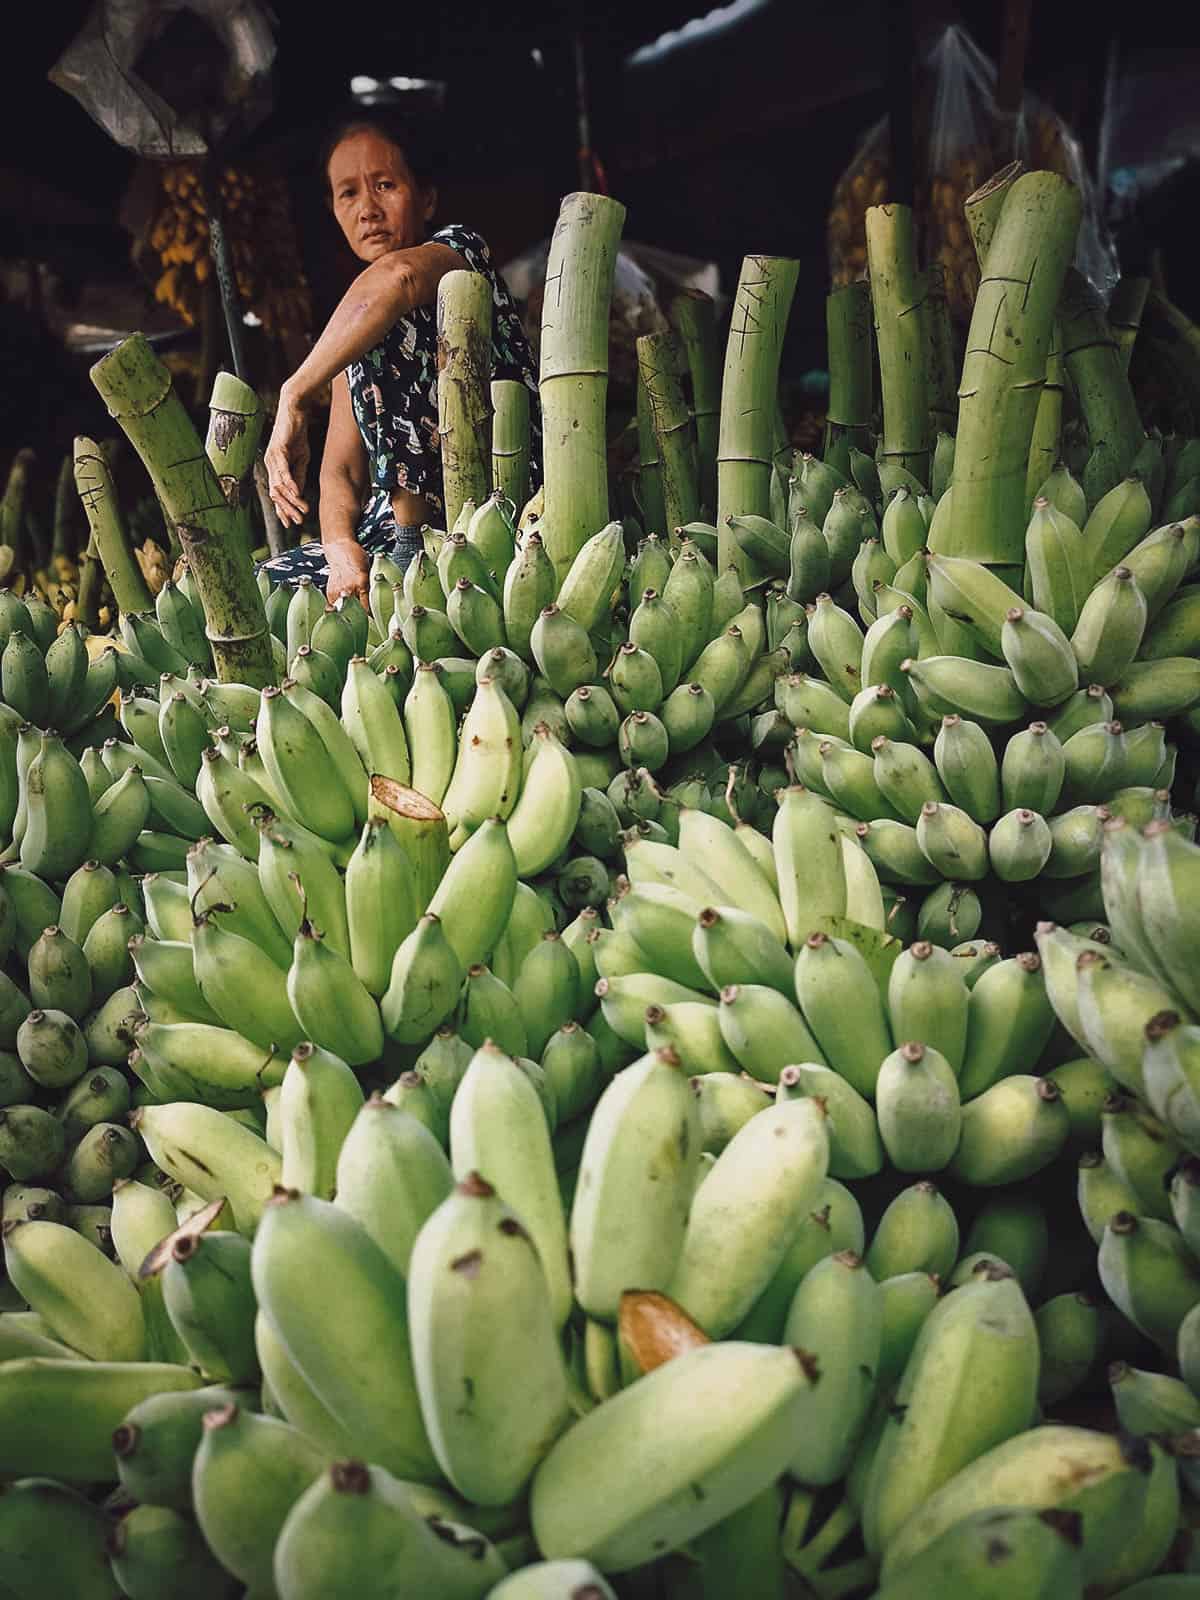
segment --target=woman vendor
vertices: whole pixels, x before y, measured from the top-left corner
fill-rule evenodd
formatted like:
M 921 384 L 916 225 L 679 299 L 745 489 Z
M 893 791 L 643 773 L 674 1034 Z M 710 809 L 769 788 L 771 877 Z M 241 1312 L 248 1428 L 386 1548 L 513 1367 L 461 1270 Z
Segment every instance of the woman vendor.
M 415 130 L 385 115 L 372 114 L 341 126 L 327 144 L 323 165 L 333 215 L 362 267 L 304 361 L 281 388 L 277 415 L 265 456 L 271 499 L 283 524 L 299 527 L 310 508 L 303 492 L 309 459 L 308 412 L 325 385 L 332 383 L 329 422 L 319 475 L 319 542 L 301 545 L 263 564 L 272 583 L 295 586 L 304 574 L 324 589 L 330 603 L 349 593 L 367 605 L 370 562 L 375 551 L 385 550 L 403 567 L 421 546 L 420 527 L 441 520 L 443 505 L 438 426 L 436 304 L 439 280 L 452 270 L 465 268 L 487 276 L 493 291 L 493 377 L 523 381 L 531 391 L 531 469 L 536 475 L 540 461 L 536 374 L 519 315 L 481 236 L 459 223 L 429 231 L 438 199 L 432 164 Z

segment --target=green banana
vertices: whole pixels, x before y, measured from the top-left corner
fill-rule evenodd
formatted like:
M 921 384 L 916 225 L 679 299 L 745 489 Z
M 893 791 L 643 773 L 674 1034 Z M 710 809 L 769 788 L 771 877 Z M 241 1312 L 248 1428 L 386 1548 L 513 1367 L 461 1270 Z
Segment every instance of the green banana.
M 1021 608 L 1021 597 L 999 578 L 993 570 L 976 561 L 931 553 L 928 559 L 930 599 L 975 639 L 994 658 L 1003 660 L 1002 633 L 1009 610 Z
M 254 1240 L 251 1271 L 259 1306 L 309 1387 L 367 1455 L 417 1481 L 437 1481 L 438 1469 L 420 1416 L 401 1277 L 364 1228 L 350 1216 L 328 1202 L 281 1189 L 267 1207 Z M 319 1281 L 332 1309 L 353 1304 L 355 1317 L 312 1317 L 311 1283 Z M 387 1370 L 388 1382 L 381 1386 L 374 1379 L 378 1370 Z
M 1072 1426 L 1049 1424 L 1018 1433 L 979 1456 L 935 1492 L 898 1532 L 883 1554 L 882 1575 L 885 1587 L 949 1528 L 977 1512 L 999 1508 L 1079 1511 L 1083 1520 L 1082 1556 L 1086 1581 L 1102 1578 L 1142 1513 L 1151 1467 L 1150 1452 L 1143 1442 Z
M 979 723 L 951 714 L 943 718 L 934 746 L 934 760 L 939 775 L 952 801 L 978 823 L 986 824 L 996 820 L 1003 808 L 999 768 L 989 739 Z
M 291 946 L 288 959 L 279 964 L 287 966 L 294 957 L 294 941 L 305 918 L 317 926 L 334 951 L 349 959 L 350 947 L 344 885 L 336 867 L 314 835 L 299 826 L 284 822 L 269 813 L 256 818 L 260 836 L 257 898 L 246 891 L 246 886 L 235 882 L 231 896 L 234 912 L 240 914 L 230 922 L 236 932 L 249 934 L 248 917 L 244 924 L 240 912 L 252 912 L 257 924 L 264 908 L 271 919 L 271 941 L 263 946 L 274 957 L 282 937 Z M 198 898 L 199 909 L 218 909 L 205 904 L 206 895 Z M 189 856 L 189 887 L 193 872 Z M 245 900 L 236 898 L 240 888 Z
M 1082 1570 L 1080 1560 L 1081 1520 L 1077 1513 L 1048 1510 L 986 1509 L 947 1529 L 878 1592 L 879 1600 L 911 1600 L 935 1592 L 965 1592 L 984 1600 L 1000 1600 L 1012 1594 L 1045 1597 L 1082 1594 Z
M 901 1172 L 931 1172 L 940 1170 L 950 1161 L 958 1144 L 963 1119 L 956 1076 L 946 1057 L 932 1046 L 911 1039 L 882 1060 L 874 1092 L 879 1134 L 893 1166 Z
M 790 945 L 798 950 L 813 929 L 814 922 L 823 917 L 844 915 L 846 906 L 846 880 L 840 844 L 833 823 L 833 813 L 827 802 L 799 787 L 789 787 L 781 792 L 772 830 L 773 849 L 779 885 L 779 897 Z
M 930 654 L 901 664 L 901 670 L 906 676 L 919 703 L 930 716 L 943 716 L 960 713 L 986 727 L 1001 727 L 1018 721 L 1028 712 L 1028 705 L 1009 669 L 946 654 Z
M 237 1590 L 237 1580 L 223 1570 L 208 1549 L 192 1520 L 169 1508 L 141 1504 L 124 1516 L 110 1535 L 108 1549 L 113 1577 L 129 1600 L 151 1600 L 168 1591 L 184 1600 L 232 1600 Z
M 1030 952 L 997 963 L 984 972 L 970 991 L 967 1008 L 967 1029 L 959 1085 L 964 1101 L 972 1100 L 1028 1063 L 1037 1062 L 1054 1026 L 1054 1013 L 1046 992 L 1040 958 Z
M 140 1361 L 144 1351 L 145 1331 L 139 1296 L 123 1270 L 70 1228 L 52 1221 L 8 1222 L 3 1228 L 6 1271 L 10 1279 L 29 1306 L 41 1316 L 56 1337 L 96 1361 Z
M 331 1200 L 336 1190 L 336 1174 L 342 1144 L 363 1105 L 363 1092 L 346 1061 L 306 1040 L 295 1047 L 281 1085 L 278 1109 L 282 1185 Z
M 460 1182 L 471 1172 L 479 1172 L 522 1219 L 534 1240 L 549 1282 L 555 1325 L 561 1327 L 570 1309 L 571 1297 L 565 1222 L 555 1176 L 550 1131 L 541 1112 L 537 1090 L 510 1057 L 487 1043 L 476 1052 L 455 1096 L 450 1113 L 450 1153 L 455 1175 Z
M 224 926 L 219 916 L 209 912 L 198 915 L 193 928 L 190 950 L 194 980 L 207 1006 L 227 1028 L 273 1054 L 285 1054 L 298 1043 L 304 1033 L 288 1001 L 286 975 L 256 943 Z
M 900 1275 L 916 1272 L 935 1275 L 939 1278 L 947 1277 L 959 1255 L 959 1228 L 954 1212 L 933 1182 L 923 1180 L 899 1192 L 881 1215 L 865 1259 L 868 1269 L 877 1282 Z
M 357 976 L 349 960 L 305 917 L 297 928 L 292 965 L 287 976 L 287 994 L 293 1013 L 310 1040 L 327 1050 L 335 1051 L 351 1066 L 363 1066 L 378 1059 L 383 1050 L 384 1032 L 379 1005 Z
M 1147 615 L 1146 599 L 1131 569 L 1117 565 L 1092 590 L 1082 608 L 1070 642 L 1079 665 L 1081 681 L 1109 686 L 1120 678 L 1137 653 L 1146 627 Z
M 806 1364 L 792 1350 L 728 1341 L 696 1348 L 669 1361 L 583 1418 L 559 1440 L 535 1474 L 531 1497 L 532 1526 L 539 1549 L 549 1560 L 573 1556 L 590 1560 L 607 1573 L 631 1570 L 701 1534 L 766 1489 L 785 1468 L 795 1448 L 801 1397 L 811 1381 Z M 695 1396 L 702 1391 L 715 1396 L 735 1393 L 744 1397 L 718 1428 L 702 1423 Z M 590 1494 L 580 1492 L 585 1480 L 593 1486 Z
M 512 991 L 524 1024 L 530 1053 L 535 1059 L 540 1057 L 551 1034 L 576 1015 L 579 1007 L 579 968 L 574 956 L 555 931 L 549 930 L 525 958 L 514 980 Z
M 604 1091 L 591 1115 L 580 1163 L 581 1176 L 570 1218 L 570 1241 L 575 1273 L 575 1294 L 590 1316 L 614 1321 L 622 1290 L 633 1287 L 665 1288 L 673 1271 L 683 1238 L 701 1143 L 697 1104 L 673 1050 L 653 1050 L 619 1075 Z
M 805 1485 L 822 1486 L 837 1482 L 846 1474 L 868 1418 L 875 1391 L 883 1334 L 883 1295 L 857 1254 L 840 1251 L 815 1264 L 800 1283 L 788 1313 L 783 1342 L 804 1353 L 814 1365 L 814 1383 L 805 1393 L 797 1446 L 789 1467 L 792 1476 Z
M 817 933 L 810 934 L 797 957 L 795 972 L 796 993 L 805 1022 L 815 1038 L 825 1062 L 841 1074 L 865 1099 L 873 1100 L 880 1063 L 892 1050 L 892 1037 L 882 999 L 875 980 L 862 954 L 848 941 Z
M 336 1203 L 364 1228 L 397 1269 L 407 1277 L 413 1245 L 425 1222 L 450 1194 L 453 1180 L 449 1163 L 439 1143 L 423 1125 L 376 1095 L 364 1104 L 342 1140 L 336 1168 Z
M 1063 1147 L 1070 1133 L 1070 1119 L 1056 1085 L 1049 1080 L 1016 1073 L 1003 1079 L 964 1106 L 961 1141 L 948 1169 L 953 1176 L 980 1188 L 1020 1181 L 1049 1164 Z
M 837 1073 L 825 1067 L 808 1063 L 785 1065 L 779 1077 L 779 1098 L 788 1099 L 808 1096 L 825 1101 L 829 1115 L 829 1170 L 832 1176 L 845 1179 L 869 1177 L 880 1171 L 884 1160 L 884 1150 L 874 1112 L 870 1104 Z
M 823 1066 L 829 1064 L 800 1011 L 776 991 L 760 985 L 734 985 L 722 989 L 717 1017 L 723 1041 L 743 1070 L 764 1083 L 778 1083 L 783 1068 L 792 1063 L 809 1062 Z M 668 1000 L 662 1003 L 667 1009 L 674 1003 Z
M 479 1532 L 445 1515 L 458 1509 L 455 1501 L 396 1478 L 381 1467 L 353 1459 L 334 1462 L 296 1502 L 277 1538 L 272 1592 L 282 1600 L 317 1600 L 321 1596 L 354 1592 L 366 1600 L 381 1600 L 399 1590 L 418 1589 L 452 1600 L 483 1600 L 508 1570 L 500 1554 Z
M 249 1412 L 234 1403 L 206 1412 L 193 1467 L 193 1500 L 195 1516 L 205 1544 L 224 1568 L 256 1593 L 275 1594 L 272 1573 L 274 1547 L 290 1509 L 327 1464 L 320 1448 L 282 1420 Z
M 798 1221 L 810 1208 L 826 1176 L 829 1148 L 825 1111 L 816 1100 L 777 1103 L 751 1119 L 727 1145 L 694 1199 L 676 1269 L 665 1291 L 714 1338 L 724 1337 L 747 1313 L 779 1267 Z M 740 1225 L 729 1226 L 735 1216 Z
M 403 723 L 396 701 L 384 683 L 363 658 L 357 657 L 350 662 L 341 696 L 341 721 L 367 774 L 388 777 L 401 784 L 409 784 L 411 775 L 411 760 Z
M 1088 589 L 1088 576 L 1091 564 L 1090 555 L 1077 520 L 1043 494 L 1034 500 L 1032 516 L 1026 532 L 1025 547 L 1028 586 L 1032 602 L 1038 610 L 1052 617 L 1065 634 L 1074 629 Z
M 156 1269 L 160 1272 L 163 1299 L 172 1324 L 187 1351 L 190 1361 L 211 1383 L 250 1384 L 259 1374 L 253 1334 L 255 1304 L 250 1279 L 250 1243 L 236 1233 L 213 1230 L 201 1233 L 183 1232 L 173 1238 L 161 1264 L 150 1258 L 141 1270 L 148 1276 Z
M 970 995 L 951 955 L 925 941 L 917 941 L 897 957 L 888 979 L 887 1002 L 892 1038 L 899 1041 L 912 1040 L 930 1045 L 943 1055 L 956 1077 L 961 1072 L 965 1053 Z
M 47 1478 L 25 1477 L 9 1487 L 0 1506 L 0 1583 L 15 1600 L 109 1600 L 117 1593 L 105 1554 L 110 1524 L 103 1510 L 74 1489 Z
M 51 924 L 32 946 L 28 959 L 29 993 L 35 1008 L 52 1011 L 64 1011 L 78 1022 L 89 1009 L 92 997 L 92 983 L 91 972 L 80 945 L 70 938 L 56 924 Z
M 456 765 L 441 804 L 451 833 L 451 847 L 456 849 L 489 817 L 508 818 L 517 803 L 522 776 L 522 745 L 518 713 L 500 687 L 490 678 L 479 683 L 461 728 Z
M 1137 1213 L 1166 1222 L 1172 1221 L 1172 1209 L 1168 1191 L 1172 1172 L 1183 1157 L 1183 1149 L 1167 1127 L 1129 1095 L 1119 1092 L 1105 1098 L 1101 1108 L 1102 1146 L 1105 1160 L 1137 1197 Z
M 451 1013 L 457 1003 L 464 976 L 462 965 L 442 930 L 440 920 L 436 915 L 427 913 L 400 945 L 393 960 L 389 985 L 380 1003 L 384 1027 L 389 1037 L 402 1045 L 425 1042 Z
M 54 733 L 42 734 L 39 749 L 26 771 L 24 786 L 26 801 L 25 825 L 20 844 L 21 864 L 29 871 L 56 882 L 67 879 L 89 855 L 88 842 L 92 804 L 88 786 L 78 762 Z
M 196 1104 L 141 1105 L 130 1120 L 159 1168 L 206 1200 L 228 1198 L 239 1232 L 252 1235 L 282 1171 L 279 1156 L 264 1140 L 212 1107 Z
M 868 1550 L 890 1556 L 892 1543 L 936 1493 L 967 1465 L 1025 1429 L 1034 1411 L 1038 1380 L 1038 1346 L 1035 1322 L 1018 1282 L 1006 1268 L 983 1268 L 971 1282 L 936 1305 L 923 1324 L 903 1376 L 870 1473 L 863 1513 L 863 1531 Z M 965 1408 L 958 1396 L 970 1392 L 972 1404 Z
M 470 1174 L 441 1205 L 420 1231 L 410 1258 L 408 1300 L 418 1392 L 434 1451 L 449 1481 L 469 1500 L 483 1505 L 502 1505 L 519 1495 L 555 1436 L 568 1422 L 567 1376 L 558 1347 L 547 1282 L 534 1243 L 517 1217 L 478 1174 Z M 470 1409 L 460 1406 L 464 1389 L 473 1395 Z

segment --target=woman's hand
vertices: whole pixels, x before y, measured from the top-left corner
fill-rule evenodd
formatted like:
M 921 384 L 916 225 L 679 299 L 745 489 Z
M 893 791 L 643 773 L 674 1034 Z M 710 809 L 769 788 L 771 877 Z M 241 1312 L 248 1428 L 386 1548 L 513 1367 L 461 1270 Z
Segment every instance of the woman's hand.
M 366 550 L 354 538 L 324 544 L 324 551 L 329 570 L 326 588 L 326 602 L 332 606 L 342 595 L 351 595 L 357 598 L 365 610 L 369 611 L 369 587 L 370 559 Z
M 308 420 L 304 407 L 297 402 L 286 383 L 281 390 L 276 418 L 264 456 L 268 476 L 269 494 L 281 522 L 288 526 L 300 526 L 310 507 L 301 494 L 309 463 Z

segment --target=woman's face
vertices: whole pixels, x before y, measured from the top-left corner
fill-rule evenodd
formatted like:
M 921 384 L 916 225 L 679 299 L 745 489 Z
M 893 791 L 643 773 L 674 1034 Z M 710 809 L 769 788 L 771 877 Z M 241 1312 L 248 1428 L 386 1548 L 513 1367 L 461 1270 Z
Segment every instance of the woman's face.
M 436 191 L 422 189 L 417 183 L 400 148 L 376 132 L 364 131 L 348 135 L 334 148 L 328 166 L 333 211 L 352 251 L 360 259 L 369 263 L 390 252 L 421 243 L 436 203 Z

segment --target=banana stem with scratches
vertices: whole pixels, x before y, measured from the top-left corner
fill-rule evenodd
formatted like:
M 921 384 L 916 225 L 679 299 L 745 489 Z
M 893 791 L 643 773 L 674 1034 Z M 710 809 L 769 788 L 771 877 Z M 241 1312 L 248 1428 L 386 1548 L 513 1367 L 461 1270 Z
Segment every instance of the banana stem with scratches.
M 540 531 L 561 583 L 580 547 L 609 523 L 608 472 L 605 423 L 608 380 L 609 321 L 615 265 L 626 209 L 618 202 L 598 194 L 578 191 L 563 198 L 550 246 L 542 311 L 539 384 L 543 421 L 544 506 Z
M 699 499 L 702 509 L 710 517 L 714 514 L 717 500 L 717 465 L 721 388 L 721 362 L 714 303 L 709 295 L 697 288 L 687 288 L 674 298 L 668 309 L 668 316 L 683 347 L 691 380 L 691 408 L 695 423 Z
M 770 517 L 778 409 L 779 365 L 790 307 L 797 283 L 799 262 L 791 258 L 754 255 L 744 257 L 734 302 L 723 370 L 718 455 L 718 558 L 721 572 L 735 564 L 744 584 L 759 575 L 738 544 L 727 519 L 752 514 Z
M 94 551 L 100 562 L 120 612 L 142 611 L 152 606 L 153 600 L 141 569 L 132 551 L 123 525 L 116 491 L 109 464 L 97 443 L 82 435 L 74 440 L 73 472 L 75 484 L 90 527 L 89 551 Z
M 237 534 L 235 518 L 193 424 L 172 385 L 170 374 L 141 334 L 133 334 L 91 368 L 91 381 L 145 464 L 168 520 L 176 529 L 203 607 L 218 680 L 263 687 L 276 681 L 269 629 L 253 566 Z
M 914 217 L 910 206 L 892 203 L 866 209 L 866 244 L 881 380 L 883 422 L 881 462 L 903 467 L 928 488 L 930 477 L 930 431 L 924 301 L 925 280 L 917 268 Z
M 490 283 L 484 275 L 462 270 L 446 273 L 437 287 L 438 423 L 441 447 L 445 527 L 453 529 L 465 500 L 480 506 L 490 493 L 492 304 Z
M 210 400 L 210 423 L 206 440 L 206 451 L 227 501 L 234 513 L 236 527 L 248 556 L 252 555 L 255 544 L 252 519 L 253 471 L 264 419 L 261 402 L 255 390 L 232 373 L 222 371 L 216 375 Z
M 1083 484 L 1090 505 L 1094 505 L 1106 492 L 1127 476 L 1145 436 L 1130 381 L 1100 298 L 1085 277 L 1072 267 L 1066 275 L 1059 311 L 1063 334 L 1063 356 L 1088 433 L 1091 450 Z
M 826 296 L 826 325 L 830 387 L 823 456 L 849 479 L 849 451 L 852 446 L 867 453 L 871 450 L 870 429 L 873 401 L 873 355 L 870 287 L 864 279 L 835 290 Z
M 530 468 L 530 396 L 525 384 L 517 380 L 502 379 L 491 382 L 493 414 L 492 439 L 492 487 L 504 494 L 519 512 L 529 498 Z
M 959 395 L 959 419 L 954 466 L 952 511 L 936 541 L 937 552 L 994 564 L 1024 564 L 1025 498 L 1031 445 L 1063 281 L 1075 247 L 1081 211 L 1079 191 L 1066 180 L 1049 171 L 1023 174 L 1009 187 L 987 250 L 980 288 L 971 321 Z
M 683 351 L 672 333 L 646 335 L 637 339 L 639 385 L 647 396 L 658 453 L 666 533 L 673 547 L 678 547 L 678 530 L 699 517 L 700 503 L 697 474 L 695 433 L 681 378 L 684 362 Z

